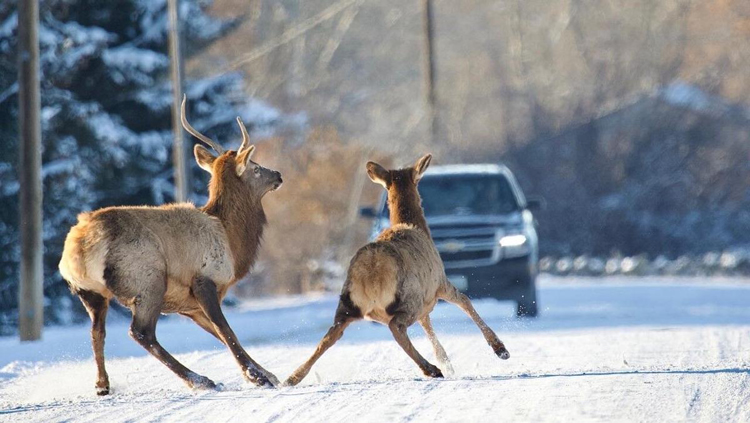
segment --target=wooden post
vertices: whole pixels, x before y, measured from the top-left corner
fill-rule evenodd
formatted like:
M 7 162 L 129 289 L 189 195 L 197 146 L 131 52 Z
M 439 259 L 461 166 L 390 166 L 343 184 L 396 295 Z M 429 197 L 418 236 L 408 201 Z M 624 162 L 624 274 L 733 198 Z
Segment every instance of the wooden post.
M 169 36 L 170 69 L 173 92 L 172 121 L 173 131 L 173 159 L 175 190 L 175 200 L 181 202 L 189 200 L 189 166 L 185 152 L 185 137 L 180 121 L 180 106 L 182 98 L 183 84 L 183 66 L 180 43 L 179 0 L 168 0 Z
M 434 16 L 432 0 L 422 0 L 423 24 L 425 46 L 424 59 L 423 63 L 424 71 L 425 90 L 426 94 L 429 137 L 429 144 L 434 145 L 438 140 L 438 119 L 438 115 L 435 90 L 436 74 L 434 47 Z
M 20 287 L 19 292 L 19 333 L 21 341 L 40 340 L 43 323 L 43 262 L 41 149 L 38 22 L 39 18 L 38 1 L 18 1 L 18 27 L 19 35 L 18 56 L 20 161 L 19 165 L 20 199 L 20 222 L 19 235 L 21 239 Z

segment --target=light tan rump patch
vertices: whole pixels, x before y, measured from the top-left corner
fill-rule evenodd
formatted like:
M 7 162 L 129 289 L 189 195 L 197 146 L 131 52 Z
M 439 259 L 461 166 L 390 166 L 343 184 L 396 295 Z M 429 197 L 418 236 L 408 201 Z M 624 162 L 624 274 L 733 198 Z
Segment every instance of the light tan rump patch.
M 98 293 L 106 298 L 112 298 L 113 294 L 107 289 L 103 276 L 105 258 L 108 248 L 108 242 L 102 231 L 90 218 L 90 213 L 81 213 L 78 217 L 78 223 L 71 230 L 66 238 L 59 268 L 61 274 L 74 290 L 85 290 Z
M 358 251 L 351 263 L 348 276 L 350 297 L 353 303 L 361 310 L 365 317 L 373 311 L 382 311 L 395 300 L 397 290 L 398 270 L 396 259 L 381 248 L 376 244 L 369 244 Z

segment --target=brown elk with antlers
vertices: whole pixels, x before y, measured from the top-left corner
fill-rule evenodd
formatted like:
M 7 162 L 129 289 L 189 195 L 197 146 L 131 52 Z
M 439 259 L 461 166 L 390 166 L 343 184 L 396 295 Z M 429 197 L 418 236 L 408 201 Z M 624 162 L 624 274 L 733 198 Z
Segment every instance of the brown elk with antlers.
M 158 207 L 111 207 L 79 215 L 79 220 L 67 236 L 59 269 L 74 294 L 78 295 L 92 319 L 91 337 L 98 374 L 96 388 L 99 395 L 108 395 L 110 387 L 104 361 L 105 320 L 110 299 L 114 298 L 132 310 L 131 337 L 184 381 L 190 388 L 216 388 L 215 382 L 186 368 L 161 346 L 154 334 L 159 313 L 177 313 L 187 316 L 229 348 L 236 359 L 246 379 L 259 385 L 278 385 L 278 380 L 250 357 L 240 344 L 222 313 L 220 302 L 231 286 L 246 275 L 255 261 L 266 219 L 261 202 L 265 194 L 281 187 L 281 173 L 263 167 L 250 159 L 255 149 L 241 120 L 237 118 L 243 137 L 242 144 L 237 151 L 226 151 L 217 143 L 194 129 L 185 118 L 185 98 L 182 105 L 182 123 L 186 130 L 213 149 L 217 156 L 201 145 L 195 145 L 194 154 L 198 165 L 210 173 L 209 198 L 205 206 L 197 208 L 191 204 L 170 204 Z
M 434 333 L 429 316 L 439 298 L 458 306 L 472 318 L 497 356 L 503 359 L 509 359 L 509 353 L 504 345 L 476 312 L 467 296 L 456 289 L 447 279 L 442 262 L 433 242 L 422 209 L 417 184 L 431 162 L 431 155 L 426 155 L 417 161 L 414 166 L 396 170 L 387 170 L 375 162 L 367 162 L 367 173 L 372 181 L 381 185 L 387 190 L 391 227 L 383 231 L 375 241 L 359 249 L 351 261 L 335 315 L 333 325 L 321 341 L 312 356 L 285 381 L 285 385 L 296 385 L 307 375 L 314 364 L 332 345 L 339 340 L 350 323 L 363 318 L 379 322 L 388 326 L 396 341 L 428 377 L 443 377 L 442 371 L 423 357 L 414 347 L 407 334 L 407 328 L 416 322 L 420 323 L 432 344 L 438 361 L 449 372 L 453 371 L 445 351 Z

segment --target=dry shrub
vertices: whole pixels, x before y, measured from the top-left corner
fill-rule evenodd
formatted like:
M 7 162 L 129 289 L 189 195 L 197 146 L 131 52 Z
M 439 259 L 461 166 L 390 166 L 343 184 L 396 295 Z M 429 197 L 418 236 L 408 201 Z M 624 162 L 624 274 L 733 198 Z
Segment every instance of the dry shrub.
M 323 127 L 312 130 L 306 142 L 296 147 L 285 146 L 283 141 L 274 140 L 260 144 L 256 156 L 258 162 L 282 173 L 284 184 L 279 191 L 270 193 L 263 199 L 268 221 L 260 257 L 250 280 L 238 287 L 237 295 L 301 293 L 310 290 L 324 289 L 326 278 L 339 282 L 353 252 L 366 241 L 371 222 L 358 218 L 359 203 L 376 203 L 379 191 L 367 181 L 364 164 L 369 159 L 367 150 L 359 144 L 342 142 L 334 128 Z

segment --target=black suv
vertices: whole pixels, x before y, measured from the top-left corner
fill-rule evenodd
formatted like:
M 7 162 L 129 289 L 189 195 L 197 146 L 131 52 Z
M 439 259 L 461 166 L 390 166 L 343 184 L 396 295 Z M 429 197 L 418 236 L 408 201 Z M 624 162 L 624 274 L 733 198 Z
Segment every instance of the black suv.
M 430 167 L 419 183 L 418 187 L 426 217 L 434 241 L 442 259 L 448 277 L 455 286 L 473 298 L 490 297 L 502 300 L 514 300 L 517 304 L 516 312 L 518 316 L 537 316 L 537 308 L 535 280 L 538 266 L 538 242 L 534 219 L 531 211 L 543 205 L 541 200 L 526 200 L 514 176 L 506 166 L 490 164 L 486 165 L 451 165 Z M 362 216 L 375 218 L 372 233 L 373 239 L 390 224 L 385 192 L 377 209 L 362 208 Z

